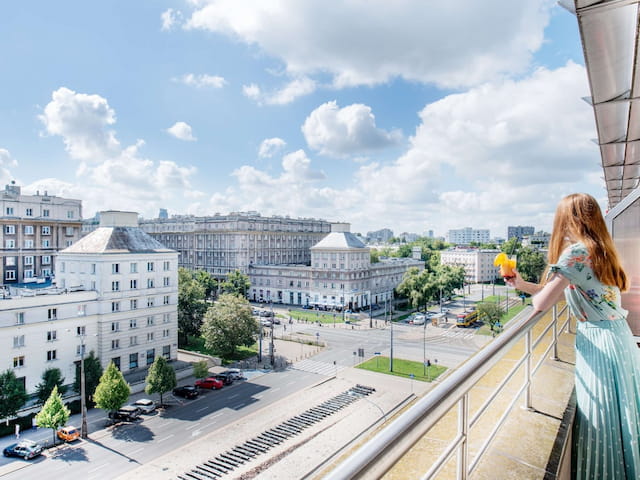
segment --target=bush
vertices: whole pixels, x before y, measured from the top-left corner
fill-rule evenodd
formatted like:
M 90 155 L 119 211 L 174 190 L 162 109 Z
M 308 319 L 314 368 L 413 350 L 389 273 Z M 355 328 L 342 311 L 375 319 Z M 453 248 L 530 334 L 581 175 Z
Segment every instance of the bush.
M 2 421 L 0 424 L 0 436 L 14 435 L 15 431 L 15 425 L 18 424 L 20 425 L 20 431 L 28 430 L 32 428 L 32 418 L 36 415 L 33 413 L 9 421 L 9 425 L 6 425 L 6 421 Z

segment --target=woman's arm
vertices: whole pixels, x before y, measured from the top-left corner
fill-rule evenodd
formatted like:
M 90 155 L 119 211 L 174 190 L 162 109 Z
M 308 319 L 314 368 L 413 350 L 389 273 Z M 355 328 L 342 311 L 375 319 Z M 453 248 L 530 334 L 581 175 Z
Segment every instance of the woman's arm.
M 570 283 L 567 278 L 555 272 L 550 278 L 548 282 L 540 289 L 538 293 L 533 296 L 532 301 L 535 311 L 545 311 L 559 301 L 563 294 L 564 290 Z
M 533 295 L 539 292 L 543 287 L 539 284 L 523 280 L 519 273 L 514 269 L 515 276 L 509 280 L 505 278 L 505 282 L 511 287 L 515 288 L 528 294 Z

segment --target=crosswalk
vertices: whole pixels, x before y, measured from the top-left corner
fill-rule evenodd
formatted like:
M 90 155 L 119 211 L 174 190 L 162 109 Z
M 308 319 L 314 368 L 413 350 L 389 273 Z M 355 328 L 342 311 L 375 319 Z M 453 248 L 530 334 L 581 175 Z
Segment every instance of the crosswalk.
M 442 333 L 441 337 L 442 336 L 453 338 L 460 338 L 469 339 L 475 337 L 475 331 L 471 332 L 467 331 L 468 330 L 461 329 L 457 328 L 459 329 L 450 329 Z
M 314 373 L 325 376 L 334 376 L 335 374 L 347 367 L 340 365 L 334 365 L 333 363 L 317 361 L 308 359 L 293 363 L 292 368 L 298 370 Z

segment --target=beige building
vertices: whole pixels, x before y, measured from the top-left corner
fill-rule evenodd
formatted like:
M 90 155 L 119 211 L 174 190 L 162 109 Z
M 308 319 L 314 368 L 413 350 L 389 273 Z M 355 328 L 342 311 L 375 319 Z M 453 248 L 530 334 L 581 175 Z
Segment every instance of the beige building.
M 37 192 L 36 195 L 21 195 L 21 187 L 12 184 L 7 186 L 0 193 L 0 283 L 7 285 L 22 283 L 41 282 L 55 274 L 54 265 L 57 252 L 71 245 L 80 238 L 82 218 L 82 209 L 81 200 L 67 199 Z
M 471 283 L 490 282 L 499 277 L 499 268 L 493 265 L 494 257 L 501 251 L 497 250 L 489 250 L 470 248 L 452 248 L 440 252 L 442 265 L 463 266 L 465 270 L 465 283 Z

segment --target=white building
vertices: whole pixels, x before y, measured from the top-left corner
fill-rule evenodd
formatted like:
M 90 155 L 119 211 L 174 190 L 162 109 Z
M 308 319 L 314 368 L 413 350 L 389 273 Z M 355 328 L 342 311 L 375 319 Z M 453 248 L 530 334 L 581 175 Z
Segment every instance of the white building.
M 81 343 L 85 343 L 85 352 L 94 351 L 105 368 L 111 360 L 124 372 L 146 367 L 159 355 L 171 360 L 177 358 L 177 328 L 178 268 L 177 253 L 164 247 L 137 227 L 137 214 L 130 212 L 102 212 L 100 227 L 70 247 L 60 252 L 58 259 L 57 288 L 38 290 L 12 289 L 10 298 L 0 300 L 0 348 L 9 353 L 0 358 L 0 370 L 13 369 L 17 377 L 22 378 L 28 392 L 33 392 L 44 370 L 53 367 L 59 368 L 66 379 L 66 383 L 73 383 L 75 376 L 75 362 L 80 361 Z
M 467 228 L 449 230 L 447 236 L 447 242 L 457 245 L 468 245 L 473 242 L 482 243 L 488 243 L 490 239 L 490 231 L 487 229 L 473 229 L 470 227 L 465 227 Z
M 348 224 L 333 224 L 331 233 L 311 248 L 311 266 L 291 265 L 255 265 L 248 270 L 251 286 L 248 296 L 250 300 L 300 305 L 320 306 L 330 308 L 361 308 L 372 304 L 381 303 L 392 297 L 393 289 L 400 283 L 405 272 L 411 267 L 424 268 L 424 261 L 406 258 L 384 259 L 377 263 L 370 264 L 370 249 L 350 231 Z
M 527 247 L 531 247 L 540 249 L 544 249 L 548 248 L 550 240 L 551 234 L 543 231 L 539 231 L 535 233 L 523 237 L 522 241 L 522 245 Z
M 455 266 L 463 266 L 465 270 L 465 283 L 471 283 L 490 282 L 499 277 L 499 267 L 495 267 L 493 264 L 495 257 L 501 251 L 497 250 L 486 250 L 467 248 L 452 248 L 440 252 L 441 264 Z

